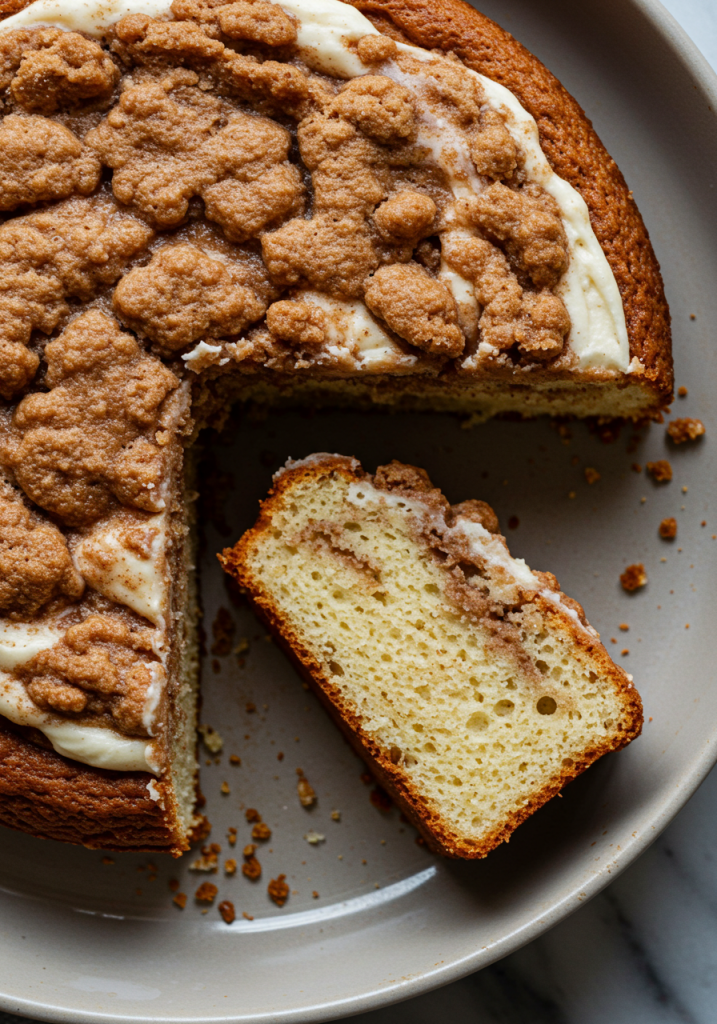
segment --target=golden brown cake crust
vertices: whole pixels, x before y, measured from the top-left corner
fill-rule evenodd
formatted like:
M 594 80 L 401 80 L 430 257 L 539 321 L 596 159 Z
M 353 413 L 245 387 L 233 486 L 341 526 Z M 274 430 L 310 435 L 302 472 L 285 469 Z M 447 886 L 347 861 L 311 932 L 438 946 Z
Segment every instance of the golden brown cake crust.
M 5 719 L 0 717 L 0 824 L 43 838 L 78 844 L 94 849 L 164 852 L 178 855 L 187 847 L 176 838 L 178 830 L 171 813 L 164 810 L 149 795 L 147 785 L 154 777 L 148 773 L 107 771 L 75 762 L 34 744 Z
M 673 380 L 670 316 L 658 262 L 639 211 L 620 170 L 606 150 L 581 107 L 553 75 L 535 56 L 500 26 L 461 0 L 348 0 L 371 19 L 381 31 L 397 30 L 409 41 L 428 49 L 437 48 L 454 52 L 469 67 L 507 87 L 537 121 L 543 151 L 556 173 L 576 188 L 588 205 L 592 226 L 610 264 L 622 296 L 629 338 L 631 358 L 638 357 L 646 369 L 645 380 L 660 397 L 660 406 L 672 400 Z
M 391 761 L 390 752 L 385 750 L 362 728 L 361 721 L 331 678 L 307 648 L 249 568 L 250 552 L 255 543 L 260 543 L 263 532 L 272 528 L 273 509 L 282 504 L 284 494 L 299 481 L 334 472 L 353 482 L 366 476 L 352 460 L 337 455 L 333 458 L 323 457 L 319 463 L 305 463 L 283 472 L 261 505 L 260 515 L 254 527 L 245 533 L 234 547 L 225 549 L 218 557 L 223 567 L 245 590 L 255 612 L 268 627 L 358 754 L 369 766 L 376 777 L 435 852 L 452 858 L 481 859 L 503 842 L 507 842 L 517 827 L 604 754 L 621 749 L 640 734 L 643 722 L 642 701 L 636 689 L 629 684 L 626 674 L 614 664 L 597 636 L 592 637 L 540 597 L 533 599 L 543 616 L 571 635 L 571 639 L 614 684 L 623 705 L 622 720 L 615 735 L 583 752 L 581 758 L 555 776 L 522 807 L 514 812 L 506 822 L 477 845 L 463 842 L 437 813 L 427 805 L 400 767 Z

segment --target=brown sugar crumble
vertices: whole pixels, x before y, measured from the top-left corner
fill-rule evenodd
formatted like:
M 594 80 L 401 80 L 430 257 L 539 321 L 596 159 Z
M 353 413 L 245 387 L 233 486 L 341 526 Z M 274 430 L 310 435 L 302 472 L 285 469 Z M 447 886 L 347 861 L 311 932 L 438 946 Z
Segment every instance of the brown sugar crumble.
M 272 832 L 268 825 L 262 822 L 259 822 L 253 826 L 251 835 L 253 840 L 265 841 L 271 839 Z
M 659 534 L 661 538 L 670 540 L 674 539 L 677 535 L 678 526 L 677 521 L 674 517 L 669 517 L 662 520 L 659 526 Z
M 173 898 L 173 902 L 177 907 L 181 909 L 185 909 L 187 902 L 188 898 L 186 894 L 181 892 L 177 892 Z
M 289 885 L 285 882 L 286 874 L 280 874 L 276 879 L 272 879 L 268 884 L 267 891 L 269 896 L 278 907 L 283 907 L 287 900 L 290 892 Z
M 218 892 L 218 887 L 212 883 L 208 882 L 203 882 L 198 888 L 195 893 L 195 901 L 200 902 L 213 903 L 214 900 Z
M 653 462 L 648 462 L 646 465 L 647 472 L 651 475 L 656 482 L 661 483 L 671 481 L 673 476 L 672 466 L 668 460 L 658 460 Z
M 589 485 L 591 485 L 599 481 L 602 475 L 595 468 L 589 467 L 584 468 L 584 475 L 586 480 Z
M 232 858 L 225 860 L 224 868 L 225 874 L 230 875 L 230 876 L 236 874 L 237 868 L 237 861 Z
M 234 904 L 228 900 L 224 900 L 218 904 L 217 910 L 226 924 L 232 924 L 236 918 L 236 914 Z
M 695 440 L 705 434 L 705 426 L 699 419 L 691 418 L 681 418 L 673 421 L 669 424 L 666 431 L 672 442 L 676 445 Z
M 258 811 L 254 808 L 248 808 L 245 812 L 245 818 L 248 823 L 261 821 L 261 816 Z
M 260 878 L 262 871 L 260 863 L 256 857 L 251 855 L 247 858 L 245 854 L 245 861 L 242 865 L 242 874 L 251 881 L 255 881 Z
M 639 590 L 647 584 L 648 580 L 647 574 L 643 563 L 636 563 L 628 566 L 620 577 L 620 582 L 624 590 L 628 592 L 633 592 Z

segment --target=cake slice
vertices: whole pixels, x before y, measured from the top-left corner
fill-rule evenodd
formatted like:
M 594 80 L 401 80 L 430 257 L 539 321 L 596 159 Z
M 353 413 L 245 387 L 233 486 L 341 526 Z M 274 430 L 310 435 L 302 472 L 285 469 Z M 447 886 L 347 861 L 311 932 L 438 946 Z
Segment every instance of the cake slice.
M 475 499 L 451 506 L 422 469 L 393 462 L 368 475 L 355 459 L 318 453 L 282 469 L 254 527 L 219 558 L 226 570 L 237 580 L 359 753 L 434 850 L 453 857 L 480 858 L 510 836 L 517 826 L 598 758 L 629 743 L 642 729 L 642 704 L 629 676 L 613 663 L 578 603 L 562 594 L 554 575 L 531 571 L 523 560 L 511 557 L 492 508 Z

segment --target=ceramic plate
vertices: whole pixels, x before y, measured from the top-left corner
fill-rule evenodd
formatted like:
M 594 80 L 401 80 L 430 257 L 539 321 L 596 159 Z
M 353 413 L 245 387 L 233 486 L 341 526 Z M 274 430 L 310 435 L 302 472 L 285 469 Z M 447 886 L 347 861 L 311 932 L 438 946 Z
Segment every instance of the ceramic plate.
M 265 877 L 256 885 L 241 877 L 209 876 L 239 911 L 236 923 L 227 927 L 214 907 L 204 915 L 191 897 L 203 877 L 188 871 L 190 862 L 123 854 L 104 864 L 102 855 L 2 830 L 0 849 L 0 1008 L 43 1020 L 160 1022 L 321 1021 L 388 1004 L 456 979 L 509 953 L 573 911 L 638 856 L 686 801 L 712 765 L 717 751 L 717 632 L 714 619 L 717 542 L 715 427 L 710 405 L 717 386 L 713 325 L 717 320 L 717 215 L 713 179 L 717 158 L 717 91 L 713 74 L 675 22 L 655 0 L 486 0 L 482 7 L 542 58 L 581 102 L 633 188 L 661 262 L 674 318 L 677 379 L 690 390 L 674 411 L 703 418 L 709 431 L 704 442 L 668 452 L 663 426 L 607 444 L 580 424 L 560 433 L 547 423 L 493 423 L 467 430 L 453 417 L 435 415 L 277 414 L 260 423 L 237 417 L 224 437 L 213 443 L 203 482 L 224 500 L 210 509 L 200 566 L 207 630 L 223 605 L 236 621 L 235 649 L 246 637 L 249 651 L 205 658 L 203 720 L 218 729 L 226 741 L 219 764 L 203 765 L 201 783 L 223 861 L 250 839 L 243 809 L 255 806 L 274 832 L 260 853 Z M 512 550 L 535 568 L 554 570 L 566 592 L 580 600 L 614 656 L 632 672 L 645 702 L 647 722 L 641 739 L 588 771 L 482 863 L 447 862 L 428 854 L 396 812 L 375 806 L 358 761 L 245 608 L 233 606 L 213 554 L 248 526 L 278 464 L 318 449 L 357 455 L 369 469 L 394 457 L 425 466 L 452 501 L 480 496 L 519 526 L 507 532 Z M 659 487 L 630 467 L 662 456 L 672 459 L 675 480 Z M 621 591 L 617 577 L 633 561 L 646 564 L 650 584 L 633 597 Z M 283 910 L 268 901 L 266 881 L 284 872 L 293 890 Z M 300 767 L 319 795 L 315 809 L 302 809 L 295 792 Z M 668 514 L 680 522 L 677 541 L 659 541 L 657 525 Z M 183 912 L 172 904 L 168 882 L 174 876 L 191 899 Z M 597 468 L 601 480 L 588 486 L 584 468 Z M 225 841 L 230 825 L 239 831 L 235 851 Z M 302 838 L 313 832 L 326 837 L 316 845 Z

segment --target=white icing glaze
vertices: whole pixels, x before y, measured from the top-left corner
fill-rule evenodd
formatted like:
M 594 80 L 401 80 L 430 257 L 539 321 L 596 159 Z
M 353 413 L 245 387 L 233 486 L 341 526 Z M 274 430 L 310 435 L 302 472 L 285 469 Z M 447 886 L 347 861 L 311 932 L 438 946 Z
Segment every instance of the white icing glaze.
M 377 31 L 358 10 L 338 0 L 282 0 L 280 6 L 299 20 L 298 45 L 303 51 L 302 55 L 309 66 L 338 78 L 350 78 L 365 74 L 367 69 L 355 53 L 347 47 L 346 42 L 354 42 L 369 33 Z
M 334 454 L 321 452 L 312 454 L 303 458 L 295 460 L 289 457 L 285 464 L 273 474 L 273 480 L 277 480 L 286 472 L 305 466 L 316 465 L 328 460 L 341 459 L 349 462 L 352 470 L 358 470 L 361 468 L 358 460 L 352 457 L 347 457 L 334 452 Z
M 371 315 L 363 302 L 359 300 L 337 300 L 319 292 L 308 291 L 300 293 L 298 297 L 319 306 L 327 315 L 327 331 L 329 340 L 334 346 L 343 347 L 354 344 L 358 347 L 359 368 L 374 371 L 382 369 L 394 369 L 398 366 L 410 366 L 416 363 L 417 357 L 413 355 L 405 355 L 391 337 Z
M 150 736 L 155 736 L 154 727 L 156 713 L 166 685 L 166 672 L 161 664 L 154 662 L 149 665 L 151 677 L 151 682 L 147 692 L 142 718 L 143 725 Z
M 540 583 L 523 559 L 517 559 L 510 555 L 502 539 L 486 530 L 482 524 L 459 517 L 454 526 L 444 531 L 446 536 L 463 535 L 469 542 L 471 553 L 500 568 L 517 582 L 525 591 L 539 589 Z
M 6 31 L 43 25 L 56 27 L 64 30 L 82 32 L 101 39 L 109 25 L 129 14 L 143 13 L 154 18 L 169 12 L 170 3 L 165 0 L 71 0 L 36 0 L 31 5 L 1 22 L 0 31 Z
M 197 374 L 209 366 L 214 365 L 224 365 L 230 360 L 226 357 L 222 358 L 223 345 L 211 345 L 202 340 L 189 352 L 181 357 L 188 368 Z
M 96 526 L 74 549 L 74 561 L 78 570 L 92 587 L 105 596 L 125 605 L 162 629 L 169 602 L 170 580 L 166 559 L 166 515 L 160 514 L 130 525 L 110 522 Z
M 42 651 L 51 648 L 62 636 L 63 630 L 57 625 L 52 623 L 42 624 L 17 623 L 8 621 L 0 621 L 0 672 L 10 672 L 33 658 Z
M 158 803 L 163 807 L 162 793 L 157 789 L 154 778 L 147 783 L 147 791 L 149 796 L 153 801 Z

